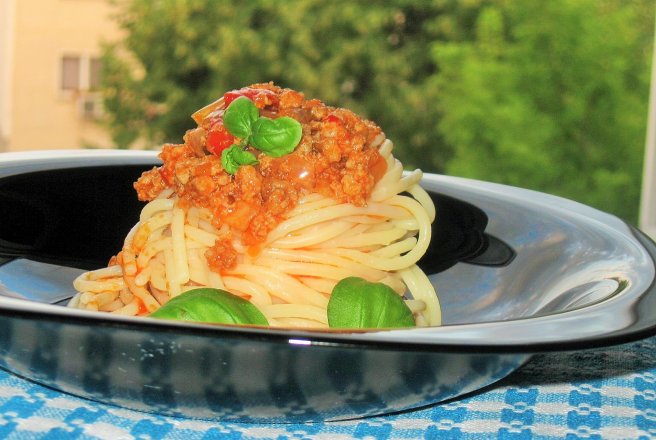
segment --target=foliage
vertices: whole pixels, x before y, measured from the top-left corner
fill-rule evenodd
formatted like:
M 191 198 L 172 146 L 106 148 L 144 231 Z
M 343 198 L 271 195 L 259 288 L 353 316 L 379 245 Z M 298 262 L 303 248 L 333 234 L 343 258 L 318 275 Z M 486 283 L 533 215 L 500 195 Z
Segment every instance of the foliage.
M 441 69 L 430 85 L 439 91 L 443 117 L 440 121 L 440 130 L 446 140 L 454 149 L 454 156 L 446 168 L 449 173 L 532 188 L 569 197 L 615 213 L 631 221 L 637 218 L 648 100 L 649 69 L 654 15 L 648 2 L 635 2 L 584 0 L 553 0 L 549 2 L 497 2 L 481 9 L 476 22 L 476 37 L 468 41 L 435 43 L 432 50 L 435 60 Z
M 508 183 L 567 196 L 618 214 L 630 220 L 636 219 L 646 116 L 650 51 L 653 40 L 653 3 L 648 0 L 553 0 L 548 2 L 507 0 L 376 0 L 368 2 L 305 0 L 260 0 L 246 3 L 235 0 L 115 0 L 125 40 L 105 48 L 105 107 L 116 146 L 129 147 L 140 141 L 152 146 L 167 142 L 180 142 L 183 132 L 194 125 L 189 115 L 227 91 L 252 83 L 270 81 L 305 92 L 330 104 L 347 107 L 377 122 L 395 143 L 395 154 L 406 166 Z
M 193 126 L 189 114 L 220 96 L 223 92 L 257 82 L 273 81 L 279 85 L 296 89 L 331 104 L 347 107 L 377 122 L 395 143 L 397 154 L 408 166 L 420 166 L 427 171 L 442 171 L 451 151 L 440 139 L 437 124 L 440 116 L 435 105 L 437 94 L 423 85 L 436 68 L 428 48 L 433 41 L 460 38 L 473 24 L 478 1 L 470 1 L 469 7 L 457 6 L 457 0 L 427 2 L 404 0 L 365 2 L 306 0 L 262 0 L 253 2 L 198 0 L 118 1 L 118 21 L 127 33 L 123 41 L 107 47 L 104 54 L 105 66 L 106 107 L 115 143 L 120 147 L 130 147 L 137 139 L 146 140 L 149 145 L 179 141 L 185 130 Z

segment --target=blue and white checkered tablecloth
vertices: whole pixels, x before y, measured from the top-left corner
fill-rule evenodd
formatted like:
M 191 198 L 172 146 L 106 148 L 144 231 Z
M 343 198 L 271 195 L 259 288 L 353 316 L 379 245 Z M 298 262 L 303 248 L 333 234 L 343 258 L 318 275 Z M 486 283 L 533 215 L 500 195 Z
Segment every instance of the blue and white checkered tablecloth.
M 537 355 L 524 367 L 496 385 L 456 401 L 400 414 L 349 421 L 300 425 L 294 424 L 256 425 L 173 418 L 141 413 L 81 399 L 29 382 L 0 370 L 0 439 L 181 439 L 185 440 L 222 438 L 231 439 L 381 439 L 448 438 L 481 439 L 493 438 L 512 439 L 582 438 L 593 439 L 639 439 L 656 438 L 656 337 L 628 344 L 595 350 Z

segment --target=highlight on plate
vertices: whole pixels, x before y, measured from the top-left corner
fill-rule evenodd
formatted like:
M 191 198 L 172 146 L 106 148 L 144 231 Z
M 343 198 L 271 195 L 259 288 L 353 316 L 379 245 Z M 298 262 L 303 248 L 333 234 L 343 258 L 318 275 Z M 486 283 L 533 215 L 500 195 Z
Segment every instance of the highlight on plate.
M 77 293 L 68 306 L 125 315 L 219 323 L 309 328 L 364 329 L 441 325 L 440 305 L 434 287 L 416 263 L 428 248 L 435 208 L 429 195 L 418 185 L 423 174 L 418 170 L 404 174 L 402 164 L 392 156 L 392 144 L 377 125 L 346 109 L 328 106 L 316 99 L 306 99 L 302 93 L 266 82 L 232 91 L 192 115 L 198 127 L 186 132 L 181 144 L 165 144 L 160 151 L 161 165 L 143 173 L 134 185 L 139 200 L 147 202 L 136 225 L 128 232 L 122 248 L 106 267 L 84 273 L 73 282 Z

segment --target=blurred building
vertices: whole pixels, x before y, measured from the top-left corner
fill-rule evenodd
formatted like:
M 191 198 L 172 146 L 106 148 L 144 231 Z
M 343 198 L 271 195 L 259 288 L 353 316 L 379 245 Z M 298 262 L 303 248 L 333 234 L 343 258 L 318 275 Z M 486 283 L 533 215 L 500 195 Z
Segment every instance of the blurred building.
M 0 0 L 0 152 L 41 149 L 61 149 L 111 146 L 109 137 L 98 122 L 102 107 L 99 93 L 100 57 L 102 42 L 116 40 L 120 34 L 116 23 L 112 18 L 112 7 L 109 0 Z

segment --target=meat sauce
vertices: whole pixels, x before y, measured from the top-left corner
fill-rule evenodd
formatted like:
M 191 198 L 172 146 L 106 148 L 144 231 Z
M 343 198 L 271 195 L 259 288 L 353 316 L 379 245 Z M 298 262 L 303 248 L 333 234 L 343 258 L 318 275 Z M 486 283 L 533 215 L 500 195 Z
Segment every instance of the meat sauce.
M 282 221 L 302 196 L 311 193 L 318 193 L 342 202 L 364 207 L 375 184 L 386 171 L 386 162 L 371 143 L 383 133 L 378 126 L 346 109 L 330 107 L 315 99 L 306 100 L 302 93 L 268 84 L 259 84 L 226 93 L 223 98 L 194 114 L 198 127 L 187 132 L 184 137 L 184 144 L 164 144 L 160 156 L 164 164 L 144 173 L 134 185 L 140 200 L 149 202 L 167 188 L 173 189 L 183 203 L 209 209 L 213 216 L 213 223 L 218 228 L 228 224 L 232 233 L 240 235 L 242 243 L 249 247 L 249 252 L 255 254 L 270 232 Z M 258 164 L 240 166 L 233 176 L 226 172 L 221 163 L 221 151 L 239 140 L 230 137 L 222 123 L 222 117 L 227 105 L 238 96 L 246 96 L 254 102 L 261 115 L 274 119 L 285 115 L 300 122 L 303 130 L 301 141 L 292 153 L 276 158 L 249 147 L 249 151 L 257 157 Z M 221 237 L 206 254 L 210 267 L 217 272 L 235 266 L 237 254 L 231 244 L 232 236 Z

